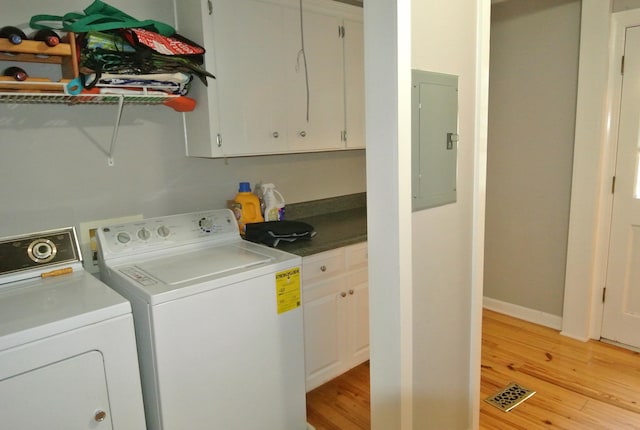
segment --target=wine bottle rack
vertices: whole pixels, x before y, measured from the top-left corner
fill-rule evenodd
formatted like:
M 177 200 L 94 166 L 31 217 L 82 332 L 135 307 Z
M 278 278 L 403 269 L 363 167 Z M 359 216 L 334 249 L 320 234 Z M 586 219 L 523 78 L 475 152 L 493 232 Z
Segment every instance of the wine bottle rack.
M 10 91 L 15 92 L 56 93 L 69 93 L 69 85 L 73 85 L 79 75 L 75 37 L 74 33 L 69 32 L 61 43 L 52 47 L 41 41 L 24 40 L 19 44 L 12 44 L 8 39 L 0 38 L 0 62 L 18 62 L 22 64 L 30 64 L 37 63 L 43 65 L 53 65 L 59 67 L 62 78 L 54 81 L 46 77 L 30 76 L 24 81 L 17 81 L 11 76 L 0 76 L 0 92 Z

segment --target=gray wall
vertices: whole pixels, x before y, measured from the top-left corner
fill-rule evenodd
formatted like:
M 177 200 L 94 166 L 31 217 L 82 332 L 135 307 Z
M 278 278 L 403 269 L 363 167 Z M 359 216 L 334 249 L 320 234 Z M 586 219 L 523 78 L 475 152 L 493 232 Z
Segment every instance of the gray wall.
M 492 10 L 486 224 L 484 296 L 557 316 L 562 315 L 574 134 L 580 19 L 580 2 L 576 0 L 513 0 L 493 5 Z
M 71 225 L 86 221 L 137 214 L 152 216 L 223 207 L 236 193 L 239 181 L 257 181 L 274 182 L 290 203 L 365 191 L 365 151 L 258 157 L 221 160 L 190 158 L 185 157 L 181 114 L 163 106 L 126 106 L 114 155 L 116 164 L 111 168 L 103 151 L 108 150 L 116 112 L 114 107 L 102 106 L 29 105 L 0 105 L 0 236 Z M 61 14 L 70 10 L 78 11 L 90 4 L 76 0 L 67 0 L 55 3 L 33 0 L 26 0 L 3 10 L 1 24 L 25 24 L 34 13 Z M 173 22 L 173 9 L 169 0 L 143 0 L 139 2 L 112 1 L 108 2 L 139 18 L 152 18 L 168 22 Z
M 612 8 L 613 12 L 617 12 L 632 9 L 639 8 L 640 6 L 640 0 L 614 0 L 612 6 Z

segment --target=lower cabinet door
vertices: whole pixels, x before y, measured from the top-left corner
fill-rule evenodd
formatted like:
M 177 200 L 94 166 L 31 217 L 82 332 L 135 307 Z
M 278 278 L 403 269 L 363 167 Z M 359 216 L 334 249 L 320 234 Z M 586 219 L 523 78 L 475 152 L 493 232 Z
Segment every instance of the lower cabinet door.
M 309 391 L 326 382 L 342 372 L 345 367 L 344 357 L 345 339 L 344 332 L 346 328 L 345 311 L 346 297 L 341 296 L 346 287 L 346 278 L 341 277 L 325 282 L 315 284 L 307 289 L 311 294 L 305 293 L 304 313 L 305 345 L 306 389 Z
M 348 368 L 354 367 L 369 359 L 369 302 L 368 273 L 366 268 L 349 274 L 348 304 L 348 320 L 347 324 L 349 328 L 348 334 L 349 338 L 347 343 L 346 358 Z
M 367 253 L 367 244 L 363 243 L 333 250 L 303 258 L 303 297 L 305 348 L 306 388 L 309 391 L 330 380 L 369 359 L 369 307 Z

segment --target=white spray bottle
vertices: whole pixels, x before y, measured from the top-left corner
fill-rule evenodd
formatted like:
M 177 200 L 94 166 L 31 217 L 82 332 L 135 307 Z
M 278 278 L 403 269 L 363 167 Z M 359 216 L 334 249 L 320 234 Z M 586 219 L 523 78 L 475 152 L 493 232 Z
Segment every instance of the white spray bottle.
M 281 193 L 276 190 L 274 184 L 270 183 L 261 185 L 264 203 L 265 207 L 264 212 L 264 217 L 265 221 L 279 221 L 284 219 L 285 201 Z

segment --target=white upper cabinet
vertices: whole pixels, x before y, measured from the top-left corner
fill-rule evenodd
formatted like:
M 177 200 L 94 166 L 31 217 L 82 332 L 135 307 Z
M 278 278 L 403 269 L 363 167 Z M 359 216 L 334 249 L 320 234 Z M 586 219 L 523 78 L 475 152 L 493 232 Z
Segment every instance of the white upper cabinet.
M 218 96 L 217 92 L 218 86 L 217 80 L 208 78 L 208 87 L 199 82 L 192 83 L 189 96 L 197 100 L 197 108 L 188 115 L 184 114 L 186 149 L 187 156 L 210 157 L 223 156 L 218 144 L 218 138 L 220 134 L 219 125 Z M 179 0 L 179 12 L 176 17 L 176 25 L 180 30 L 181 34 L 201 44 L 205 41 L 209 50 L 214 44 L 213 17 L 209 12 L 209 3 L 205 0 Z M 215 60 L 215 56 L 208 52 L 205 56 L 205 67 L 210 73 L 217 75 Z
M 296 152 L 343 148 L 342 136 L 344 125 L 344 88 L 343 41 L 341 35 L 341 18 L 331 11 L 326 12 L 313 10 L 303 5 L 304 54 L 302 51 L 300 15 L 299 10 L 288 10 L 293 13 L 287 21 L 292 26 L 287 33 L 291 35 L 290 42 L 291 61 L 287 61 L 287 73 L 290 91 L 287 105 L 290 130 L 289 147 Z
M 345 69 L 345 95 L 346 145 L 348 149 L 365 148 L 364 91 L 364 40 L 363 23 L 362 19 L 344 19 L 344 47 Z
M 203 157 L 225 157 L 351 149 L 364 147 L 363 128 L 364 97 L 363 82 L 362 9 L 328 0 L 303 0 L 301 17 L 299 0 L 181 0 L 177 3 L 178 31 L 206 47 L 206 68 L 216 76 L 206 88 L 199 82 L 194 82 L 190 95 L 197 99 L 196 110 L 185 114 L 185 134 L 187 155 Z M 345 38 L 345 27 L 354 27 L 353 32 L 353 43 Z M 350 127 L 357 131 L 350 137 Z
M 220 126 L 223 152 L 233 155 L 249 155 L 268 152 L 278 153 L 287 151 L 287 123 L 286 112 L 283 108 L 286 102 L 287 83 L 285 73 L 285 51 L 281 48 L 287 40 L 285 32 L 285 10 L 272 4 L 250 0 L 215 0 L 213 9 L 216 40 L 220 40 L 214 51 L 218 68 L 219 103 L 220 107 Z

